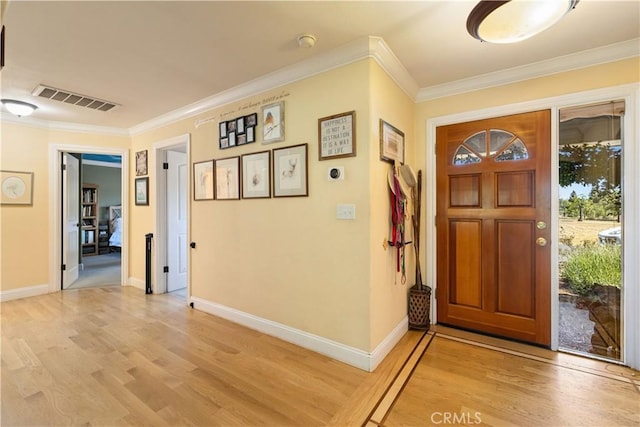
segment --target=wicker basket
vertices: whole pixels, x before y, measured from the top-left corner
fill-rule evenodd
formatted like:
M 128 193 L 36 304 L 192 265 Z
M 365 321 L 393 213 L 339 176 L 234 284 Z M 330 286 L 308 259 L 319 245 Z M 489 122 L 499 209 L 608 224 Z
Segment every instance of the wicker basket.
M 430 326 L 430 311 L 431 289 L 429 286 L 423 286 L 415 285 L 410 288 L 409 297 L 409 328 L 423 330 L 428 330 Z

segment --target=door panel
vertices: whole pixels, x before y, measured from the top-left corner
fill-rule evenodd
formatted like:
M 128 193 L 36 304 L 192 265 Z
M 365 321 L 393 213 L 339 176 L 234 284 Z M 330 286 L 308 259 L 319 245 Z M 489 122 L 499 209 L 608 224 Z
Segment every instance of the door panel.
M 166 152 L 169 165 L 167 181 L 167 252 L 169 271 L 167 278 L 167 292 L 185 288 L 187 284 L 187 252 L 188 248 L 187 235 L 187 214 L 188 192 L 188 170 L 186 154 L 170 150 Z
M 545 345 L 550 345 L 550 267 L 549 230 L 536 224 L 548 224 L 550 217 L 550 111 L 535 112 L 441 127 L 437 128 L 437 281 L 438 322 Z
M 62 218 L 63 230 L 62 261 L 65 266 L 65 270 L 63 270 L 62 289 L 65 289 L 78 279 L 79 275 L 79 224 L 80 220 L 79 215 L 80 183 L 79 160 L 68 153 L 62 153 L 62 162 L 63 166 L 62 177 L 62 195 L 63 199 L 62 208 Z

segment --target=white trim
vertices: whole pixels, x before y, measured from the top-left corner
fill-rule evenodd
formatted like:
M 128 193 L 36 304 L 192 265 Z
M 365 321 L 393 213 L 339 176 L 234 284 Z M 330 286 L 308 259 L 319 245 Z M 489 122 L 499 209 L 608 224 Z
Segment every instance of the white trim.
M 49 293 L 49 284 L 44 284 L 42 285 L 38 285 L 9 290 L 0 291 L 0 302 L 4 302 L 24 298 L 40 295 Z
M 195 309 L 217 316 L 241 325 L 324 355 L 371 373 L 406 332 L 408 328 L 408 320 L 406 316 L 395 329 L 377 346 L 375 350 L 371 353 L 313 334 L 279 323 L 197 297 L 193 297 L 189 299 Z
M 137 288 L 143 291 L 147 290 L 146 289 L 146 285 L 145 280 L 133 277 L 129 277 L 126 285 L 129 286 Z
M 369 372 L 373 372 L 377 367 L 392 350 L 400 340 L 408 331 L 408 316 L 405 316 L 401 321 L 385 338 L 373 351 L 370 355 Z
M 640 287 L 636 278 L 640 276 L 640 266 L 637 260 L 640 253 L 640 226 L 633 220 L 640 217 L 640 168 L 635 167 L 640 163 L 640 150 L 638 143 L 640 119 L 638 115 L 640 108 L 640 84 L 634 83 L 519 103 L 431 118 L 426 121 L 426 189 L 426 224 L 424 237 L 426 244 L 426 283 L 436 283 L 436 230 L 435 223 L 436 193 L 435 152 L 436 128 L 440 126 L 551 108 L 552 114 L 556 115 L 559 108 L 603 102 L 615 99 L 624 99 L 626 104 L 624 136 L 626 141 L 623 167 L 624 197 L 623 227 L 624 231 L 624 314 L 623 325 L 624 347 L 623 363 L 635 369 L 640 369 Z M 552 217 L 551 221 L 552 233 L 552 261 L 551 284 L 552 300 L 551 315 L 556 324 L 559 315 L 559 304 L 557 296 L 558 252 L 557 239 L 558 211 L 557 207 L 558 185 L 558 175 L 557 170 L 552 176 Z M 552 119 L 551 128 L 552 152 L 557 151 L 558 119 Z M 558 330 L 556 325 L 552 329 L 552 349 L 557 351 L 558 339 Z M 432 319 L 437 319 L 437 306 L 434 299 L 431 310 Z M 436 290 L 434 289 L 432 298 L 435 298 Z
M 61 199 L 60 195 L 61 189 L 60 171 L 61 163 L 60 154 L 64 152 L 77 153 L 110 154 L 121 156 L 122 161 L 121 176 L 121 184 L 122 223 L 123 231 L 122 235 L 123 245 L 121 251 L 121 277 L 122 285 L 126 285 L 129 261 L 128 257 L 129 245 L 128 197 L 129 193 L 129 166 L 128 149 L 124 148 L 85 146 L 53 143 L 49 146 L 49 195 L 50 217 L 49 228 L 50 232 L 49 241 L 49 256 L 50 262 L 49 285 L 49 293 L 61 291 L 60 280 L 60 267 L 62 262 L 61 249 Z
M 416 94 L 418 86 L 382 38 L 370 36 L 361 38 L 345 45 L 260 77 L 152 119 L 130 128 L 130 132 L 133 136 L 165 126 L 180 120 L 195 116 L 223 105 L 242 100 L 252 96 L 290 84 L 366 58 L 374 58 L 413 100 Z
M 119 136 L 124 136 L 129 137 L 130 133 L 128 129 L 103 126 L 99 126 L 66 122 L 50 121 L 38 119 L 31 117 L 23 117 L 19 118 L 10 114 L 0 112 L 0 121 L 3 122 L 13 123 L 21 125 L 57 131 L 63 131 L 75 133 L 82 133 L 106 135 Z
M 162 165 L 166 160 L 166 151 L 175 148 L 184 148 L 187 159 L 187 165 L 190 165 L 190 134 L 187 133 L 157 142 L 153 144 L 153 153 L 155 161 L 154 173 L 152 179 L 155 184 L 155 215 L 154 248 L 153 260 L 155 267 L 155 280 L 152 284 L 152 289 L 154 293 L 167 293 L 167 288 L 166 275 L 163 270 L 165 263 L 159 260 L 167 260 L 167 241 L 159 238 L 167 235 L 166 227 L 167 223 L 166 211 L 167 213 L 166 201 L 167 185 L 163 170 Z M 191 202 L 190 198 L 191 178 L 191 169 L 189 166 L 187 183 L 188 187 L 187 192 L 189 198 L 187 201 L 187 241 L 191 242 L 190 227 L 191 222 L 190 211 Z M 187 263 L 188 267 L 187 276 L 187 293 L 189 296 L 190 288 L 190 252 L 187 250 Z
M 427 87 L 420 89 L 416 97 L 416 102 L 420 102 L 503 85 L 592 66 L 599 64 L 626 59 L 640 55 L 640 39 L 635 39 L 626 41 L 534 63 L 460 80 Z

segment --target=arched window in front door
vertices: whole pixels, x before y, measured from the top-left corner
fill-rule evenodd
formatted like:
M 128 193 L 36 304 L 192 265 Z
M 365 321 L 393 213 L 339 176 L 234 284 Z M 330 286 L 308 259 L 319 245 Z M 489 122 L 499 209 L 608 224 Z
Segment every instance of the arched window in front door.
M 474 134 L 467 138 L 457 149 L 452 160 L 454 165 L 465 165 L 479 163 L 486 159 L 491 159 L 497 162 L 511 161 L 528 159 L 529 155 L 527 148 L 520 138 L 508 131 L 497 129 L 492 129 L 488 131 L 482 131 Z

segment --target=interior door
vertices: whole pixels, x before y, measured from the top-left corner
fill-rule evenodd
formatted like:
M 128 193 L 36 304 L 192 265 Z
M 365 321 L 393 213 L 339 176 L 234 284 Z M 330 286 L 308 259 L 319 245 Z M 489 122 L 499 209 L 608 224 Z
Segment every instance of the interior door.
M 62 255 L 62 262 L 65 267 L 62 272 L 62 289 L 65 289 L 78 279 L 79 251 L 80 242 L 79 233 L 80 226 L 79 211 L 80 187 L 79 182 L 80 178 L 79 163 L 79 159 L 68 153 L 62 153 L 62 162 L 63 166 L 62 171 L 62 224 L 63 228 Z
M 437 321 L 441 323 L 539 344 L 550 345 L 550 187 L 550 110 L 535 112 L 439 127 L 437 131 Z
M 167 162 L 169 166 L 167 180 L 167 252 L 169 271 L 167 278 L 167 293 L 187 287 L 187 214 L 188 192 L 188 171 L 186 154 L 174 151 L 167 151 Z

